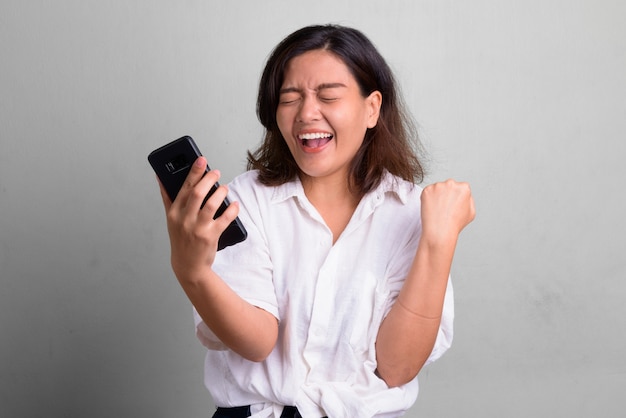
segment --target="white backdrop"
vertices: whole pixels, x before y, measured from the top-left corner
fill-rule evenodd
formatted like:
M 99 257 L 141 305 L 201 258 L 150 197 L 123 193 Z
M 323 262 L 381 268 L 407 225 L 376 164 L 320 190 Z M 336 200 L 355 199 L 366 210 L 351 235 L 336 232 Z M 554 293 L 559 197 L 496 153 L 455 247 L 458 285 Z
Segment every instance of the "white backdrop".
M 477 204 L 478 218 L 462 235 L 453 270 L 458 305 L 454 346 L 441 360 L 421 372 L 421 394 L 408 417 L 622 417 L 626 410 L 626 306 L 624 167 L 626 119 L 626 7 L 621 1 L 486 1 L 336 1 L 186 1 L 1 0 L 0 17 L 0 415 L 10 417 L 209 417 L 214 407 L 202 384 L 203 349 L 195 339 L 190 306 L 169 269 L 169 251 L 158 187 L 145 157 L 151 150 L 185 133 L 193 136 L 227 181 L 245 169 L 245 151 L 258 145 L 262 132 L 254 114 L 257 84 L 264 61 L 273 46 L 291 31 L 312 23 L 342 23 L 363 30 L 379 48 L 396 73 L 431 157 L 429 182 L 451 177 L 472 182 Z

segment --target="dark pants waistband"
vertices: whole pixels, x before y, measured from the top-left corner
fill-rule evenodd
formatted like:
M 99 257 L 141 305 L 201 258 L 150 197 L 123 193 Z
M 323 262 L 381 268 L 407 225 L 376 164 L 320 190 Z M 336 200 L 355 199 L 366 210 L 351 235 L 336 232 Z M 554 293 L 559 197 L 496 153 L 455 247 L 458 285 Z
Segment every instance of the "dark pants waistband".
M 218 407 L 216 412 L 213 416 L 213 418 L 245 418 L 251 416 L 250 406 L 244 406 L 240 407 L 232 407 L 228 408 Z M 296 407 L 290 406 L 285 406 L 281 414 L 281 418 L 302 418 L 298 411 Z

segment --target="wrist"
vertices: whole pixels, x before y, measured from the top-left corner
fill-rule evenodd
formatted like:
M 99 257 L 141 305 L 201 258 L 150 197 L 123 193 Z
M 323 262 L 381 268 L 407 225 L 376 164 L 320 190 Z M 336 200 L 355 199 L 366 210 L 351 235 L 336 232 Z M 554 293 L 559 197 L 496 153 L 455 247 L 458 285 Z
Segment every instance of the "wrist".
M 425 250 L 438 251 L 454 251 L 458 238 L 458 233 L 451 230 L 435 229 L 424 229 L 420 239 L 420 246 L 423 246 Z
M 172 268 L 175 275 L 179 282 L 184 288 L 191 287 L 196 287 L 202 284 L 209 278 L 212 273 L 212 269 L 209 267 L 204 267 L 194 268 L 187 265 L 177 265 L 174 263 L 172 263 Z

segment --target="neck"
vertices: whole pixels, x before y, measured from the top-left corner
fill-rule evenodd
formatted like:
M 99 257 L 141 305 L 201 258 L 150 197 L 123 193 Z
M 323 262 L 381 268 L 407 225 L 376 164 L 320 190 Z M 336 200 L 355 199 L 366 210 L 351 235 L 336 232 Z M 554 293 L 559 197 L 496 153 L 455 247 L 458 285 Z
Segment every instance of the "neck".
M 360 196 L 350 190 L 347 179 L 348 178 L 336 176 L 331 178 L 317 178 L 301 175 L 301 180 L 305 194 L 312 203 L 328 204 L 335 205 L 344 204 L 347 202 L 358 203 Z
M 349 222 L 360 200 L 361 196 L 354 193 L 349 190 L 347 179 L 326 179 L 303 177 L 301 179 L 305 193 L 308 199 L 320 214 L 333 234 L 333 244 L 337 240 Z

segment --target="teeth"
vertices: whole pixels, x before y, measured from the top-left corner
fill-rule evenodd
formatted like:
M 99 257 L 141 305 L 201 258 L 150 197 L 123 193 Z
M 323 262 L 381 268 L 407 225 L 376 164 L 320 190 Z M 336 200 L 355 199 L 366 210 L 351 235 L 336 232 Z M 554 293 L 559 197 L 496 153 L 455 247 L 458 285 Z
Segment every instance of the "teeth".
M 299 138 L 305 140 L 328 138 L 332 137 L 332 134 L 328 133 L 305 133 L 307 134 L 303 134 L 299 135 Z

